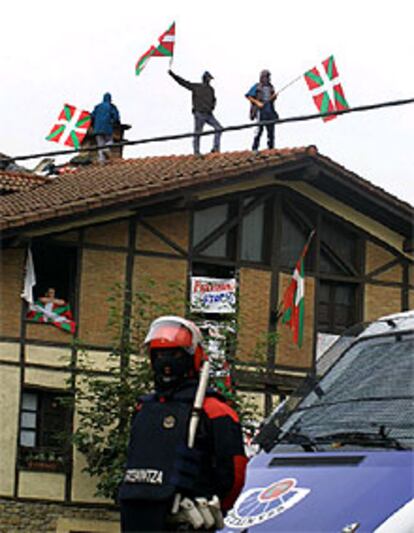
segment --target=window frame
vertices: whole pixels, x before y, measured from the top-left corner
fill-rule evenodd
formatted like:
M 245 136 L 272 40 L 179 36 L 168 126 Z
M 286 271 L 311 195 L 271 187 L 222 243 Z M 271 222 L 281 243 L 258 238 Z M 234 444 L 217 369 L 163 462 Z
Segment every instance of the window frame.
M 50 434 L 51 432 L 47 425 L 46 404 L 47 401 L 59 401 L 60 398 L 69 397 L 70 391 L 32 387 L 24 387 L 21 392 L 22 396 L 19 420 L 18 449 L 18 465 L 20 470 L 32 470 L 66 472 L 69 465 L 68 457 L 71 445 L 69 437 L 72 431 L 73 417 L 73 410 L 68 406 L 60 405 L 61 413 L 63 420 L 64 430 L 55 430 L 56 434 L 64 431 L 65 435 L 61 446 L 52 446 L 44 443 L 44 436 L 46 428 Z M 35 442 L 34 446 L 21 445 L 21 439 L 22 431 L 28 431 L 22 424 L 22 414 L 26 412 L 34 412 L 23 408 L 23 398 L 25 393 L 35 394 L 37 399 L 35 435 Z M 47 458 L 39 459 L 43 456 Z
M 40 238 L 33 241 L 31 246 L 36 277 L 37 282 L 34 288 L 34 299 L 36 300 L 43 295 L 46 290 L 51 287 L 56 288 L 56 297 L 64 300 L 69 304 L 74 320 L 76 320 L 75 311 L 76 294 L 77 290 L 77 282 L 78 256 L 79 252 L 77 244 L 65 244 L 54 241 L 47 240 Z M 68 264 L 66 273 L 66 281 L 63 276 L 58 276 L 61 287 L 56 286 L 56 279 L 46 283 L 46 279 L 42 274 L 42 265 L 45 261 L 45 250 L 51 250 L 47 253 L 54 257 L 59 254 L 59 250 L 65 250 L 67 255 L 71 256 L 69 261 L 63 262 Z M 41 250 L 40 255 L 44 257 L 39 261 L 39 250 Z M 58 265 L 53 270 L 57 271 Z M 33 322 L 31 319 L 29 322 Z

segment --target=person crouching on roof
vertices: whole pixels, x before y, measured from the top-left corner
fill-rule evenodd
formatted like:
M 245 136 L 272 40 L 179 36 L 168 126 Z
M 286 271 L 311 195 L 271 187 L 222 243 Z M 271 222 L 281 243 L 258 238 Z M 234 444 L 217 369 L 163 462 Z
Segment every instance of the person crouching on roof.
M 220 516 L 216 520 L 203 522 L 202 530 L 214 531 L 220 524 L 220 518 L 233 504 L 243 487 L 247 460 L 244 451 L 242 433 L 237 414 L 215 390 L 207 389 L 195 436 L 194 447 L 189 448 L 187 444 L 189 421 L 197 388 L 200 368 L 206 357 L 202 344 L 202 336 L 199 329 L 193 322 L 177 316 L 163 316 L 154 321 L 150 326 L 145 342 L 150 359 L 155 383 L 155 392 L 139 399 L 132 420 L 125 475 L 119 491 L 122 532 L 143 531 L 174 531 L 182 529 L 191 530 L 194 526 L 188 509 L 194 508 L 197 513 L 197 498 L 205 503 L 215 501 Z M 187 505 L 187 511 L 171 512 L 176 494 L 180 494 Z

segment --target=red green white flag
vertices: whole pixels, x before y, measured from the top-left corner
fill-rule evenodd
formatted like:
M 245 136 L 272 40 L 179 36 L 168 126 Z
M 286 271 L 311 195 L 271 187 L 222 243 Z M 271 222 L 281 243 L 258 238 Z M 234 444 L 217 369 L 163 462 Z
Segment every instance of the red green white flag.
M 78 149 L 81 145 L 84 138 L 91 123 L 91 116 L 89 112 L 79 109 L 74 106 L 65 103 L 57 121 L 46 138 L 47 140 L 59 143 Z
M 322 68 L 315 67 L 304 73 L 304 77 L 318 111 L 322 114 L 329 112 L 344 110 L 349 108 L 341 83 L 339 81 L 339 75 L 335 60 L 333 55 L 322 61 Z M 322 118 L 324 122 L 334 119 L 338 115 L 329 115 Z
M 71 334 L 75 334 L 75 325 L 69 304 L 59 305 L 52 303 L 43 304 L 42 302 L 38 301 L 31 305 L 30 305 L 27 313 L 26 318 L 33 321 L 43 323 L 50 323 L 56 327 Z
M 175 22 L 173 22 L 169 28 L 158 38 L 159 44 L 155 46 L 151 46 L 138 60 L 136 64 L 135 69 L 136 75 L 139 75 L 142 71 L 151 57 L 168 57 L 172 58 L 173 56 L 175 41 Z
M 286 325 L 292 330 L 294 343 L 301 347 L 303 342 L 305 304 L 304 306 L 305 288 L 305 284 L 304 261 L 310 242 L 315 232 L 313 229 L 297 262 L 290 282 L 284 294 L 282 304 L 282 323 Z

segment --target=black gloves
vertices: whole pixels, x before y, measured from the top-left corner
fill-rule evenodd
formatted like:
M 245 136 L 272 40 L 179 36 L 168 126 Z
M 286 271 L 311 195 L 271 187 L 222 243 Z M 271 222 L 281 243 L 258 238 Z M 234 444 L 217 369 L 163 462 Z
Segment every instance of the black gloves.
M 178 490 L 186 492 L 191 492 L 196 488 L 195 485 L 199 477 L 201 466 L 201 461 L 202 455 L 198 450 L 190 448 L 182 443 L 177 448 L 175 456 L 176 458 L 174 463 L 170 480 L 170 483 L 175 486 Z

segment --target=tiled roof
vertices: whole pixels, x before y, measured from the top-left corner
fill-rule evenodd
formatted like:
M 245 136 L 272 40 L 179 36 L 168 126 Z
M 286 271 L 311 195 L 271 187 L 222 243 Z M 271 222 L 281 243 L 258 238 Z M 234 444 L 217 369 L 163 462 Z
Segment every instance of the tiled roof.
M 242 175 L 249 179 L 249 176 L 266 169 L 275 168 L 297 162 L 302 163 L 312 160 L 319 161 L 349 175 L 361 188 L 368 189 L 392 203 L 396 203 L 405 209 L 412 208 L 386 192 L 343 168 L 324 156 L 320 155 L 314 146 L 298 148 L 266 150 L 256 154 L 251 151 L 231 152 L 214 154 L 198 157 L 191 155 L 146 157 L 137 159 L 121 160 L 117 159 L 105 165 L 94 164 L 81 168 L 75 173 L 62 175 L 30 191 L 18 193 L 0 198 L 0 229 L 16 228 L 40 221 L 50 221 L 62 217 L 88 213 L 100 208 L 118 207 L 176 190 L 236 179 Z
M 0 171 L 0 194 L 4 192 L 15 192 L 28 191 L 33 189 L 43 184 L 48 180 L 45 178 L 29 172 L 4 171 Z

